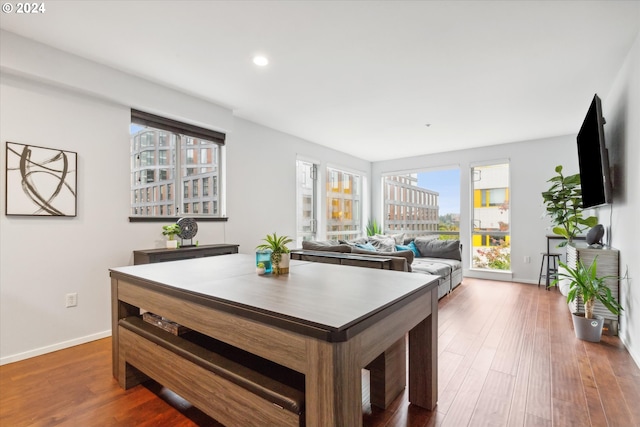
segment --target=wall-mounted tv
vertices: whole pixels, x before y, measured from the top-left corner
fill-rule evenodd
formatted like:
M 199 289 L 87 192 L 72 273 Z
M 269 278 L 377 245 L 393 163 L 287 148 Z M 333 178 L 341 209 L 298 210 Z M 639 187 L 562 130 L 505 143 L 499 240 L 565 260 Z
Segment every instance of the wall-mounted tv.
M 607 149 L 605 144 L 604 131 L 605 121 L 602 112 L 601 100 L 596 93 L 593 99 L 583 123 L 577 136 L 577 143 L 582 194 L 583 208 L 595 207 L 611 203 L 612 193 Z

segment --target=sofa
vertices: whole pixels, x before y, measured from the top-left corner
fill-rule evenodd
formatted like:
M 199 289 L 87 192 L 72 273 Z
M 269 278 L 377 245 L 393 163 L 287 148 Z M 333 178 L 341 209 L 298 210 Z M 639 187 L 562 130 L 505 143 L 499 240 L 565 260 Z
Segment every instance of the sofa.
M 348 241 L 340 240 L 316 241 L 302 241 L 302 249 L 291 250 L 291 259 L 378 268 L 387 268 L 402 271 L 439 276 L 438 291 L 438 298 L 442 298 L 462 283 L 461 245 L 459 240 L 441 240 L 434 236 L 429 236 L 413 238 L 405 238 L 403 233 L 394 235 L 376 235 Z M 386 259 L 384 264 L 375 261 L 382 258 Z

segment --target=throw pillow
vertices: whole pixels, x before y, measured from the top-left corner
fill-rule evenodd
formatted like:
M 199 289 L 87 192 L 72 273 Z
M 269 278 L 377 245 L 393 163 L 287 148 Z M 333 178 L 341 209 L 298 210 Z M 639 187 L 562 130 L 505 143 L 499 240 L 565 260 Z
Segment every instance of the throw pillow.
M 356 246 L 355 247 L 369 251 L 376 251 L 376 247 L 375 247 L 370 243 L 358 243 L 354 245 Z
M 421 256 L 420 252 L 416 246 L 414 241 L 412 241 L 406 246 L 414 253 L 415 257 L 419 257 Z
M 422 257 L 426 257 L 450 259 L 461 260 L 460 245 L 460 240 L 442 240 L 436 239 L 422 240 L 416 237 L 415 241 L 415 245 L 418 249 Z
M 355 246 L 358 244 L 363 244 L 368 243 L 368 238 L 366 237 L 362 237 L 360 238 L 349 240 L 339 240 L 339 243 L 343 244 L 347 244 L 351 246 Z
M 405 233 L 400 233 L 398 234 L 391 234 L 381 235 L 377 234 L 375 235 L 376 237 L 387 238 L 393 238 L 395 242 L 396 245 L 403 245 L 404 243 Z
M 375 235 L 369 237 L 369 242 L 379 251 L 390 252 L 394 252 L 396 243 L 392 237 L 386 236 Z

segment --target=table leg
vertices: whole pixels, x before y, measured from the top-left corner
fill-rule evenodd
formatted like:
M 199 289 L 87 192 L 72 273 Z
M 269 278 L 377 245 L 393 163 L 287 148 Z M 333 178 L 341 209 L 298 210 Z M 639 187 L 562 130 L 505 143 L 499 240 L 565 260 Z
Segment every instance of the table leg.
M 404 336 L 367 366 L 370 372 L 370 376 L 371 404 L 384 409 L 403 391 L 406 386 L 406 341 Z
M 437 404 L 437 390 L 438 386 L 437 377 L 438 372 L 437 365 L 437 343 L 438 335 L 437 331 L 438 317 L 438 308 L 437 287 L 431 293 L 431 314 L 412 329 L 409 333 L 409 400 L 411 403 L 429 410 L 434 410 Z
M 132 305 L 119 300 L 118 295 L 118 281 L 112 278 L 111 283 L 112 330 L 112 371 L 114 378 L 119 379 L 125 374 L 119 372 L 121 367 L 124 367 L 123 362 L 120 361 L 119 344 L 118 323 L 120 319 L 133 315 L 140 315 L 140 309 Z
M 362 391 L 361 368 L 358 364 L 359 357 L 358 348 L 359 341 L 356 337 L 346 342 L 333 343 L 310 339 L 307 345 L 307 352 L 308 370 L 305 381 L 305 399 L 306 427 L 342 426 L 362 427 L 362 402 L 361 395 Z

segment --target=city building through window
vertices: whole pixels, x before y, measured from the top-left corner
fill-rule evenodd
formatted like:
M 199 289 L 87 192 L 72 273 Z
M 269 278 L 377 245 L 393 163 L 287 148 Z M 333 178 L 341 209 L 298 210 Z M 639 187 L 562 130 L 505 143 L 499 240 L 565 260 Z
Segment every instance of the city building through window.
M 327 239 L 339 240 L 337 239 L 348 240 L 362 236 L 362 177 L 358 174 L 328 167 L 326 174 L 327 202 L 327 214 L 326 219 L 327 223 L 326 234 Z
M 225 141 L 225 134 L 142 112 L 132 109 L 130 132 L 131 162 L 131 210 L 130 214 L 132 218 L 177 217 L 187 214 L 195 216 L 222 217 L 219 207 L 223 205 L 218 187 L 222 174 L 220 158 Z
M 383 225 L 385 233 L 390 234 L 404 233 L 406 238 L 434 235 L 441 239 L 459 239 L 460 207 L 460 174 L 458 168 L 437 170 L 387 175 L 383 177 Z

